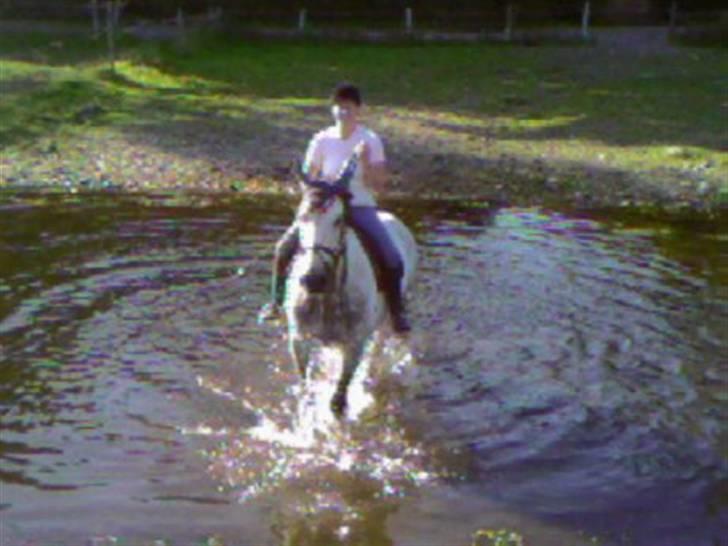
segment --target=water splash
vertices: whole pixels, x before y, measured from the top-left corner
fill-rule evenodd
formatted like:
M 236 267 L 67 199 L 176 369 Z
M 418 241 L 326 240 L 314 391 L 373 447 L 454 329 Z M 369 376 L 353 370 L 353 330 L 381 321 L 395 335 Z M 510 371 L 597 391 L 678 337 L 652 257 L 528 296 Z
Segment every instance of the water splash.
M 410 489 L 433 481 L 438 477 L 426 449 L 408 438 L 407 432 L 395 419 L 396 398 L 394 385 L 405 377 L 405 372 L 412 364 L 413 356 L 399 344 L 390 342 L 377 351 L 370 351 L 352 381 L 349 392 L 349 408 L 345 420 L 337 421 L 330 409 L 330 401 L 336 386 L 340 363 L 338 354 L 322 351 L 312 364 L 312 376 L 305 385 L 298 381 L 288 385 L 280 402 L 271 405 L 270 397 L 249 393 L 244 399 L 211 378 L 197 378 L 201 387 L 255 414 L 255 426 L 234 430 L 201 425 L 182 431 L 188 434 L 200 434 L 217 438 L 217 446 L 206 451 L 211 474 L 229 489 L 235 491 L 241 502 L 285 490 L 287 497 L 295 497 L 295 491 L 305 491 L 309 500 L 315 498 L 318 510 L 347 511 L 342 491 L 349 490 L 355 483 L 357 491 L 368 490 L 372 499 L 402 496 Z

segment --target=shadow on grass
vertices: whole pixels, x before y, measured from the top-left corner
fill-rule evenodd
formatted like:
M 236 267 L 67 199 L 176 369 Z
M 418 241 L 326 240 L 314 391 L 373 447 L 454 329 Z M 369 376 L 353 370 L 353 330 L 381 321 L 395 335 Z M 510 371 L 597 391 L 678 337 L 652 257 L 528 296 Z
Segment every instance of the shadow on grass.
M 14 82 L 12 96 L 6 92 L 6 99 L 0 105 L 0 119 L 5 120 L 0 126 L 0 147 L 15 145 L 27 145 L 40 138 L 54 133 L 60 128 L 70 124 L 74 125 L 88 121 L 82 110 L 87 105 L 110 101 L 114 98 L 96 83 L 90 80 L 74 80 L 52 81 L 46 83 L 28 82 L 23 85 L 22 80 Z
M 361 84 L 369 103 L 406 109 L 412 107 L 454 112 L 484 121 L 501 115 L 516 120 L 567 118 L 578 120 L 562 127 L 524 131 L 508 127 L 500 132 L 504 138 L 527 140 L 566 137 L 622 145 L 678 145 L 699 146 L 718 151 L 728 147 L 716 109 L 721 109 L 722 93 L 717 67 L 728 66 L 728 54 L 718 51 L 679 53 L 631 56 L 628 51 L 615 52 L 596 48 L 531 48 L 478 45 L 405 45 L 341 44 L 337 47 L 316 43 L 229 42 L 223 45 L 217 40 L 202 42 L 181 56 L 173 47 L 161 48 L 159 68 L 177 76 L 193 76 L 227 83 L 242 94 L 264 98 L 325 97 L 339 80 L 351 80 Z
M 1 82 L 4 100 L 0 104 L 0 147 L 32 145 L 37 140 L 55 135 L 68 128 L 75 129 L 87 124 L 102 125 L 115 125 L 148 120 L 154 122 L 166 116 L 204 116 L 206 112 L 190 99 L 221 92 L 222 86 L 203 88 L 192 85 L 174 87 L 149 84 L 137 81 L 121 72 L 103 69 L 94 74 L 84 74 L 77 72 L 59 76 L 52 72 L 31 72 L 26 76 L 12 77 Z
M 461 135 L 467 138 L 512 141 L 546 142 L 551 141 L 576 141 L 583 140 L 617 147 L 669 145 L 674 146 L 695 146 L 704 148 L 708 151 L 724 152 L 728 146 L 728 140 L 721 142 L 719 129 L 709 130 L 715 123 L 714 119 L 704 120 L 704 130 L 695 130 L 690 139 L 684 137 L 689 120 L 685 120 L 684 125 L 677 119 L 678 113 L 671 119 L 649 116 L 628 118 L 623 120 L 580 114 L 574 112 L 552 118 L 546 117 L 534 126 L 497 123 L 491 125 L 475 126 L 431 119 L 421 121 L 425 126 L 454 135 Z M 655 134 L 660 134 L 662 138 L 658 140 L 654 139 Z
M 217 95 L 233 92 L 232 88 L 227 84 L 204 80 L 205 81 L 183 82 L 175 81 L 173 85 L 171 82 L 147 81 L 143 79 L 136 79 L 124 71 L 125 67 L 123 66 L 112 71 L 109 67 L 99 72 L 99 79 L 123 89 L 149 92 L 158 96 L 193 95 Z M 160 73 L 150 67 L 146 67 L 152 74 L 159 75 Z

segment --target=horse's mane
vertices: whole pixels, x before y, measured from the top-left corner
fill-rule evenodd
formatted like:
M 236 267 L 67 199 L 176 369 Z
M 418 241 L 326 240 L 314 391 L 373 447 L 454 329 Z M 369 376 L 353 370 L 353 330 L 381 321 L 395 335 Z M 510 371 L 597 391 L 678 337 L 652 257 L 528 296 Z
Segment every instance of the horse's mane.
M 336 198 L 341 198 L 345 205 L 353 196 L 349 188 L 349 184 L 357 169 L 358 163 L 357 157 L 354 154 L 347 162 L 338 179 L 334 183 L 323 180 L 311 180 L 303 173 L 303 183 L 304 191 L 302 205 L 304 211 L 317 210 L 323 210 Z
M 302 203 L 300 210 L 304 212 L 325 210 L 336 198 L 341 198 L 345 205 L 352 196 L 347 187 L 335 183 L 333 184 L 322 181 L 313 181 L 305 184 L 304 188 Z
M 334 194 L 324 189 L 313 187 L 309 187 L 305 192 L 303 198 L 304 205 L 307 210 L 324 210 L 335 196 Z

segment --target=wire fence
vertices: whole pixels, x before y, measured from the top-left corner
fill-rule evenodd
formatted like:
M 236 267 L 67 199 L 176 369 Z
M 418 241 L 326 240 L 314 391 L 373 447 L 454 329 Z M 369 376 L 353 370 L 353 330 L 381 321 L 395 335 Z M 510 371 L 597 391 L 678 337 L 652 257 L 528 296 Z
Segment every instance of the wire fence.
M 96 18 L 103 18 L 107 4 L 115 3 L 119 6 L 123 25 L 148 24 L 199 26 L 224 23 L 227 28 L 288 30 L 302 32 L 359 30 L 377 32 L 455 32 L 488 33 L 502 32 L 505 36 L 520 31 L 558 29 L 575 31 L 586 37 L 592 27 L 612 25 L 635 25 L 668 26 L 674 30 L 715 26 L 728 24 L 728 10 L 692 10 L 688 2 L 673 2 L 671 6 L 660 10 L 640 8 L 640 4 L 619 4 L 615 7 L 608 4 L 587 1 L 561 2 L 547 8 L 522 5 L 515 0 L 496 7 L 492 3 L 481 9 L 449 9 L 445 7 L 424 6 L 416 9 L 397 7 L 350 10 L 339 10 L 320 8 L 285 9 L 273 7 L 247 6 L 221 9 L 210 4 L 202 9 L 188 11 L 169 9 L 167 13 L 159 12 L 159 16 L 150 18 L 133 3 L 103 0 L 80 2 L 63 2 L 48 0 L 0 0 L 0 20 L 35 20 L 92 21 L 96 11 Z

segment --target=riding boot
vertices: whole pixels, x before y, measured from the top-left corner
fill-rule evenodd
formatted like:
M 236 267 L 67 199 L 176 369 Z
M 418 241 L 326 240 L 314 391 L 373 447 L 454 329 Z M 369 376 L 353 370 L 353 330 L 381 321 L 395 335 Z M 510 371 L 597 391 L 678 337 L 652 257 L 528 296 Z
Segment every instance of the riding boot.
M 390 313 L 392 327 L 395 333 L 405 334 L 412 329 L 407 316 L 403 294 L 401 288 L 402 271 L 397 272 L 387 272 L 385 286 L 384 294 Z
M 281 310 L 285 300 L 285 293 L 288 270 L 298 247 L 298 233 L 296 228 L 291 226 L 276 245 L 271 278 L 271 300 L 262 307 L 258 315 L 258 323 L 270 322 L 275 321 L 280 318 Z
M 271 300 L 262 306 L 258 314 L 258 323 L 261 324 L 265 322 L 274 322 L 280 318 L 283 304 L 285 300 L 285 289 L 286 279 L 285 275 L 278 275 L 273 272 L 271 283 Z

